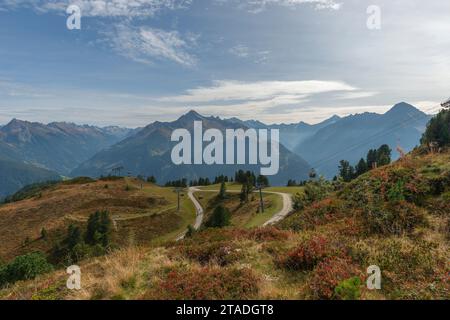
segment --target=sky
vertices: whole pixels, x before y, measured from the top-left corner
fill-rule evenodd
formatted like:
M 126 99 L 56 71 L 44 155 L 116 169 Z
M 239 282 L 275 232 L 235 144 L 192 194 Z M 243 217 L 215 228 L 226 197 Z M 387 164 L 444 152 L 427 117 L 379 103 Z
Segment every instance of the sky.
M 384 113 L 397 102 L 406 101 L 429 113 L 436 112 L 440 103 L 450 96 L 450 1 L 432 0 L 140 0 L 0 0 L 0 124 L 5 124 L 13 118 L 41 122 L 66 121 L 84 124 L 140 127 L 155 121 L 171 121 L 193 108 L 203 115 L 254 119 L 269 123 L 319 122 L 334 115 L 345 115 L 367 112 Z M 81 9 L 81 29 L 68 30 L 66 9 L 72 4 Z M 368 20 L 373 22 L 373 4 L 380 10 L 379 28 L 368 28 Z

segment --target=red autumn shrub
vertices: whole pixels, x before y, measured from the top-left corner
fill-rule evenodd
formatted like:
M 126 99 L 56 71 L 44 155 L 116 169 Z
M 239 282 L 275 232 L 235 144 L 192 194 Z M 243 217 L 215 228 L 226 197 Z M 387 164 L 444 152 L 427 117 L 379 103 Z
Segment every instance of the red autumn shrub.
M 196 244 L 181 246 L 177 247 L 177 252 L 180 253 L 189 259 L 194 260 L 202 264 L 207 264 L 211 262 L 214 262 L 222 266 L 230 264 L 238 260 L 241 256 L 240 250 L 231 242 L 222 242 L 216 242 L 200 244 Z
M 260 228 L 250 230 L 247 235 L 247 238 L 250 239 L 257 241 L 278 241 L 285 240 L 289 239 L 290 235 L 290 233 L 272 226 L 268 227 Z
M 280 257 L 278 261 L 278 265 L 285 269 L 292 270 L 312 270 L 317 264 L 331 253 L 331 249 L 330 244 L 325 238 L 318 236 L 320 237 L 315 237 L 303 243 L 296 248 L 287 253 L 287 255 Z
M 334 256 L 325 259 L 319 263 L 313 272 L 312 278 L 310 281 L 309 286 L 315 299 L 333 299 L 336 286 L 338 286 L 340 282 L 353 277 L 362 275 L 358 268 L 348 256 L 341 257 Z
M 245 300 L 255 298 L 258 292 L 258 279 L 250 269 L 205 267 L 200 270 L 188 271 L 173 270 L 168 274 L 166 279 L 156 288 L 155 295 L 160 299 L 183 300 Z
M 343 208 L 344 204 L 341 200 L 334 198 L 329 198 L 316 202 L 315 202 L 308 206 L 303 210 L 292 215 L 279 224 L 281 228 L 297 231 L 313 229 L 317 226 L 319 226 L 327 224 L 345 216 L 346 210 Z

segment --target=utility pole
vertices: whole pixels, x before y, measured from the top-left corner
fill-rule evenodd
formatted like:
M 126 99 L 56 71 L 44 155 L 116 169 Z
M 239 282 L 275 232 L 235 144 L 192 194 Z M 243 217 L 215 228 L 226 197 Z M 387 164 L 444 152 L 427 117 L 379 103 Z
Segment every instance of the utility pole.
M 259 189 L 260 203 L 260 213 L 264 213 L 264 204 L 263 200 L 262 189 L 266 187 L 263 183 L 259 182 L 257 184 L 258 191 Z
M 184 188 L 178 187 L 177 186 L 174 190 L 175 193 L 177 193 L 177 212 L 181 211 L 180 210 L 180 195 L 182 191 L 183 193 Z
M 262 189 L 260 185 L 259 189 L 260 199 L 260 203 L 261 213 L 264 213 L 264 206 L 262 194 Z

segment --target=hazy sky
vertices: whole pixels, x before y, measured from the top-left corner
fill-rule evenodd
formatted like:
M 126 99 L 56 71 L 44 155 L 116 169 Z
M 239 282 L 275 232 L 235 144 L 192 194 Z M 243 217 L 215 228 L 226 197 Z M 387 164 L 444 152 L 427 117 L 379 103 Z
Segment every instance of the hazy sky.
M 450 96 L 450 1 L 432 0 L 134 0 L 0 0 L 0 123 L 6 123 L 12 118 L 44 122 L 65 121 L 103 125 L 141 126 L 157 120 L 173 120 L 191 108 L 205 115 L 235 116 L 245 119 L 257 119 L 268 123 L 304 121 L 314 123 L 336 114 L 341 115 L 366 112 L 383 112 L 397 102 L 407 101 L 430 113 L 436 110 L 438 103 Z M 81 30 L 67 30 L 68 4 L 76 4 L 82 9 Z M 367 26 L 369 4 L 381 7 L 381 30 L 370 30 Z

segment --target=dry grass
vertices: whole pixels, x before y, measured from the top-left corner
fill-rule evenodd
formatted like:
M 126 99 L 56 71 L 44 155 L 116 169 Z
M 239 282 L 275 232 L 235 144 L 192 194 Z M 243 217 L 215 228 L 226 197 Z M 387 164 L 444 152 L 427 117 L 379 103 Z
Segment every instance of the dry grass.
M 126 178 L 112 181 L 98 181 L 82 184 L 72 184 L 62 183 L 53 188 L 43 191 L 38 197 L 0 206 L 0 258 L 7 261 L 18 255 L 35 250 L 46 252 L 64 235 L 69 224 L 85 225 L 88 216 L 98 210 L 107 210 L 115 222 L 115 231 L 113 235 L 113 241 L 119 245 L 144 243 L 185 226 L 185 216 L 189 216 L 191 220 L 195 219 L 192 212 L 185 212 L 186 206 L 181 213 L 175 212 L 176 196 L 172 190 L 145 183 L 141 184 L 138 180 Z M 48 231 L 48 238 L 44 240 L 40 238 L 43 227 Z M 28 237 L 29 243 L 24 243 Z

